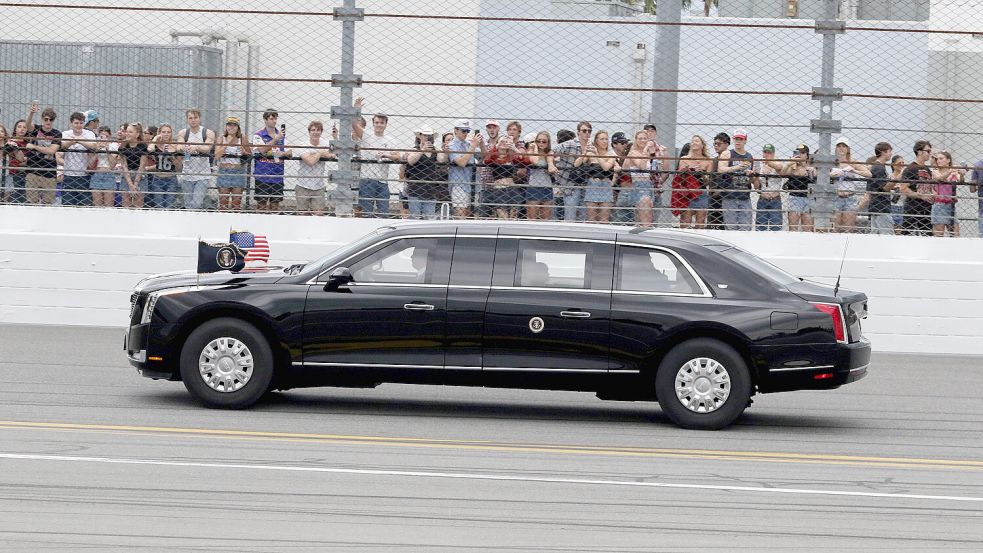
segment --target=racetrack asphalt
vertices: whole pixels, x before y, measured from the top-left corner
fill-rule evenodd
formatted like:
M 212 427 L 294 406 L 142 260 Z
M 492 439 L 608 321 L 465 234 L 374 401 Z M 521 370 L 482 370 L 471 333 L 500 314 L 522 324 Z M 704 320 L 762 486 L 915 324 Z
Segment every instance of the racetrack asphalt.
M 247 411 L 210 410 L 195 404 L 181 384 L 141 378 L 123 357 L 121 329 L 0 325 L 0 548 L 1 552 L 40 551 L 395 551 L 614 552 L 722 550 L 787 551 L 983 551 L 983 403 L 980 398 L 983 357 L 922 356 L 875 353 L 868 378 L 837 390 L 760 395 L 735 427 L 714 433 L 674 428 L 655 403 L 606 402 L 582 393 L 388 385 L 368 390 L 325 388 L 277 392 Z

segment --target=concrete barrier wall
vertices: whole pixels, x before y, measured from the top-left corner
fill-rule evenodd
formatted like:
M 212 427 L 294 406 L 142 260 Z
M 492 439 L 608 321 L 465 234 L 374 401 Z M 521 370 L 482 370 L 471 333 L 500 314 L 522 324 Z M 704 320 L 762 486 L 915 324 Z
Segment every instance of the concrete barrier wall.
M 128 297 L 135 283 L 148 274 L 195 269 L 198 237 L 211 241 L 226 241 L 230 227 L 269 236 L 272 264 L 289 264 L 314 259 L 388 222 L 383 220 L 263 215 L 114 210 L 49 207 L 0 206 L 0 323 L 18 323 L 125 326 L 128 313 Z M 864 324 L 865 334 L 872 340 L 875 351 L 983 354 L 983 241 L 971 238 L 953 239 L 859 235 L 828 235 L 793 233 L 750 233 L 706 231 L 760 255 L 796 275 L 833 284 L 848 240 L 841 287 L 864 291 L 870 298 L 870 317 Z

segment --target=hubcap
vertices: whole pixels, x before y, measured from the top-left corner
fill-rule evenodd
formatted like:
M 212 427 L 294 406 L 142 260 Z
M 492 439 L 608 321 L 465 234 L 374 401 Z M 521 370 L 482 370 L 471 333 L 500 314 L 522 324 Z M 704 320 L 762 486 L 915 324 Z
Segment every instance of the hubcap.
M 729 374 L 725 367 L 716 360 L 708 358 L 695 358 L 685 363 L 679 370 L 675 378 L 675 388 L 677 397 L 681 404 L 689 410 L 696 413 L 709 413 L 715 411 L 726 403 L 731 389 L 731 383 Z
M 232 337 L 221 337 L 213 340 L 204 347 L 199 357 L 199 369 L 201 377 L 206 384 L 214 390 L 225 393 L 238 391 L 248 383 L 253 374 L 253 359 L 250 349 L 242 342 Z

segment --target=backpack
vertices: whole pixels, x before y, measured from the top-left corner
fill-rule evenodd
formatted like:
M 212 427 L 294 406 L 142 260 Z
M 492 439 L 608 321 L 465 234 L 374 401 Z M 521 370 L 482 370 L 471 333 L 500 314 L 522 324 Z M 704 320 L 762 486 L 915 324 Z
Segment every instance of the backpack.
M 213 166 L 215 159 L 215 155 L 216 146 L 215 142 L 217 141 L 218 137 L 217 133 L 212 134 L 215 138 L 209 151 L 207 155 L 208 155 L 209 164 Z M 183 137 L 184 143 L 188 142 L 190 135 L 190 128 L 185 128 Z M 202 127 L 203 140 L 207 140 L 207 134 L 209 129 Z

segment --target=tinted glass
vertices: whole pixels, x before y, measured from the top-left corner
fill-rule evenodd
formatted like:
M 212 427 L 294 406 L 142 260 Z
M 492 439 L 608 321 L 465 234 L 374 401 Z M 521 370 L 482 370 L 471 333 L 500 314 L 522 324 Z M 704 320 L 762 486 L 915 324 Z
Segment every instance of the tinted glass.
M 433 280 L 433 269 L 436 259 L 438 238 L 417 238 L 398 240 L 356 262 L 350 267 L 355 283 L 390 283 L 413 284 L 430 284 Z
M 590 287 L 590 264 L 596 244 L 577 242 L 519 240 L 516 286 L 558 288 L 585 289 Z
M 450 284 L 461 286 L 481 286 L 485 287 L 491 285 L 493 263 L 495 255 L 495 244 L 496 240 L 494 237 L 484 238 L 456 238 L 451 268 Z
M 746 251 L 736 248 L 730 248 L 721 251 L 722 254 L 758 274 L 766 277 L 780 284 L 788 284 L 799 281 L 799 279 L 776 266 Z
M 619 246 L 618 264 L 616 290 L 666 293 L 671 294 L 702 294 L 702 291 L 688 270 L 680 263 L 676 257 L 664 251 L 645 248 Z

